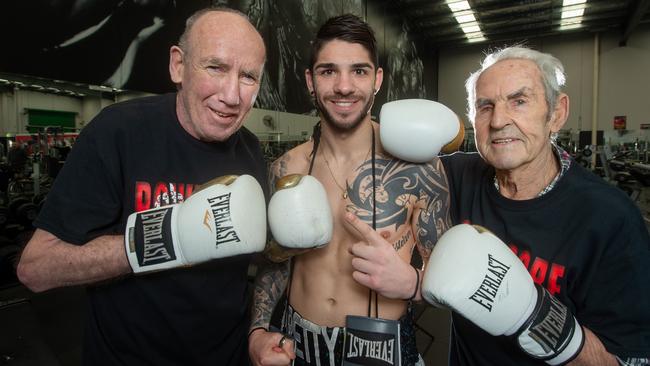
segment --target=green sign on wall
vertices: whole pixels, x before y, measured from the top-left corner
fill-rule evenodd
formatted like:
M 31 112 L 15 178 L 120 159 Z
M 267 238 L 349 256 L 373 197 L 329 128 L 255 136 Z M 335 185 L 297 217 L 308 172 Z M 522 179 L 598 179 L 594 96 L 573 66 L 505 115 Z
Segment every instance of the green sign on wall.
M 34 109 L 27 109 L 28 117 L 28 126 L 27 130 L 31 133 L 38 132 L 38 127 L 60 127 L 65 131 L 71 131 L 75 129 L 75 120 L 76 112 L 70 112 Z

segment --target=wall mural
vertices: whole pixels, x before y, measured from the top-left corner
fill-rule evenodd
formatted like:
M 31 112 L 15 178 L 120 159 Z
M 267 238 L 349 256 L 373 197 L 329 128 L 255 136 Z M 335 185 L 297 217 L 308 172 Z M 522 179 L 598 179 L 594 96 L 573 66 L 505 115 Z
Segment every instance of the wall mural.
M 377 97 L 377 104 L 390 100 L 417 97 L 434 98 L 436 73 L 431 52 L 423 52 L 412 39 L 408 24 L 400 19 L 395 25 L 395 16 L 385 17 L 382 13 L 385 1 L 359 0 L 123 0 L 31 0 L 3 2 L 0 7 L 0 32 L 5 36 L 5 57 L 0 58 L 0 71 L 89 84 L 106 85 L 116 88 L 161 93 L 175 90 L 168 76 L 168 48 L 176 42 L 184 26 L 184 19 L 198 9 L 211 4 L 229 6 L 240 10 L 248 15 L 264 37 L 267 47 L 267 62 L 261 90 L 255 106 L 259 108 L 299 113 L 315 114 L 312 102 L 305 85 L 304 71 L 308 63 L 310 40 L 320 25 L 331 16 L 351 12 L 367 19 L 378 35 L 380 62 L 385 71 L 384 85 Z

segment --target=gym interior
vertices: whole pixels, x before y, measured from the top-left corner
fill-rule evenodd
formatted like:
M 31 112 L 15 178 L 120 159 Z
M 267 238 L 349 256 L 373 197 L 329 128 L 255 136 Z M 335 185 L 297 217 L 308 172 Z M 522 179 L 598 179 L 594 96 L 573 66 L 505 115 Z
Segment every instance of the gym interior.
M 477 68 L 486 50 L 514 44 L 524 44 L 556 56 L 564 63 L 567 79 L 565 91 L 571 99 L 569 119 L 556 140 L 575 160 L 630 196 L 637 205 L 646 221 L 650 223 L 650 103 L 647 90 L 650 80 L 650 0 L 590 0 L 563 5 L 563 1 L 475 0 L 398 0 L 316 1 L 312 0 L 152 1 L 118 0 L 112 1 L 4 2 L 0 7 L 0 33 L 5 39 L 5 51 L 0 59 L 0 365 L 48 365 L 75 366 L 80 364 L 85 298 L 84 287 L 65 288 L 34 294 L 16 279 L 16 263 L 33 230 L 32 224 L 80 131 L 106 106 L 129 99 L 174 91 L 167 68 L 169 46 L 178 40 L 185 18 L 197 9 L 212 4 L 232 6 L 247 14 L 265 39 L 268 54 L 260 94 L 244 125 L 257 135 L 268 163 L 289 149 L 309 139 L 318 116 L 305 85 L 304 74 L 311 36 L 322 22 L 332 16 L 350 12 L 359 15 L 374 28 L 379 45 L 379 61 L 384 70 L 384 84 L 370 113 L 376 120 L 382 103 L 409 98 L 433 99 L 450 107 L 464 122 L 466 133 L 460 151 L 475 151 L 473 129 L 464 116 L 466 110 L 465 79 Z M 428 366 L 447 365 L 450 313 L 424 304 L 416 306 L 417 346 Z M 256 270 L 250 267 L 251 282 Z

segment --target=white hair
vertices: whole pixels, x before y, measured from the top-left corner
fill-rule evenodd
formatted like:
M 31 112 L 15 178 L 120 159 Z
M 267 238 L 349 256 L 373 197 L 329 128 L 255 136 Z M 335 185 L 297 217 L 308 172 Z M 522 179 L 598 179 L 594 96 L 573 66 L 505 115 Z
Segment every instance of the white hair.
M 500 61 L 512 59 L 522 59 L 529 60 L 535 63 L 540 71 L 541 75 L 541 80 L 545 90 L 545 97 L 548 109 L 547 116 L 547 121 L 550 117 L 552 112 L 556 108 L 557 99 L 566 80 L 563 65 L 558 59 L 550 54 L 541 52 L 522 46 L 514 46 L 501 49 L 488 54 L 481 63 L 481 68 L 470 75 L 465 84 L 467 95 L 467 117 L 473 124 L 476 111 L 475 105 L 476 99 L 476 83 L 482 73 L 491 66 Z

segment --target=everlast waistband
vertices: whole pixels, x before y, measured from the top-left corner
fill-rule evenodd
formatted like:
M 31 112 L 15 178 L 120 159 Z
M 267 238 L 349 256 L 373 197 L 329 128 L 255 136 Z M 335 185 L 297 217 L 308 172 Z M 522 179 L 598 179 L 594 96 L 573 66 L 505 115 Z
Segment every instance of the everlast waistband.
M 283 330 L 294 339 L 296 358 L 293 365 L 298 366 L 308 365 L 313 366 L 339 366 L 342 361 L 345 332 L 345 327 L 324 327 L 305 319 L 288 304 L 287 311 L 283 320 Z M 414 366 L 420 358 L 416 347 L 415 330 L 413 324 L 411 306 L 407 313 L 399 319 L 400 323 L 402 366 Z

